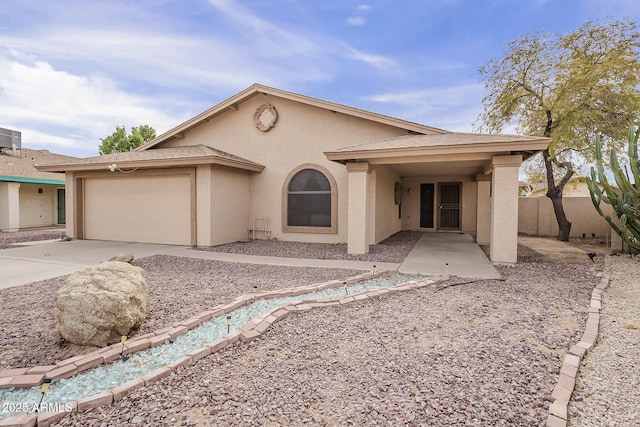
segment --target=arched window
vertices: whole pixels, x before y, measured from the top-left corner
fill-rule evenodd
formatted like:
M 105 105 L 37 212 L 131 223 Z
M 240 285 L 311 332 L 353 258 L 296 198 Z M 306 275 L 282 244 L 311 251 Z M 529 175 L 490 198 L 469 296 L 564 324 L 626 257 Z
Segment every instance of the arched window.
M 336 226 L 335 221 L 335 185 L 331 176 L 322 172 L 311 165 L 307 165 L 297 169 L 291 173 L 288 180 L 285 184 L 285 206 L 284 231 L 297 232 L 335 232 Z

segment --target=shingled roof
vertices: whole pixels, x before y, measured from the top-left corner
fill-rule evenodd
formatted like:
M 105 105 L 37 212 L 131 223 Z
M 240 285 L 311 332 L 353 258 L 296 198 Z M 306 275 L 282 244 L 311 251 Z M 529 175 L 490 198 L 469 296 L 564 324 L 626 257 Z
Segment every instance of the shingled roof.
M 63 173 L 56 173 L 41 171 L 35 168 L 35 164 L 41 163 L 66 162 L 76 160 L 75 157 L 51 153 L 47 150 L 35 150 L 23 148 L 17 150 L 5 149 L 0 151 L 0 181 L 46 184 L 51 184 L 64 185 L 65 178 Z
M 521 153 L 526 158 L 545 148 L 552 140 L 548 138 L 514 135 L 461 133 L 452 133 L 420 135 L 408 135 L 370 142 L 336 149 L 325 153 L 328 159 L 336 161 L 351 159 L 385 156 L 391 153 L 400 155 L 451 154 L 467 152 L 496 152 L 505 151 Z
M 49 164 L 40 164 L 36 167 L 41 171 L 56 171 L 107 170 L 109 166 L 115 164 L 119 169 L 170 166 L 184 166 L 200 164 L 216 164 L 258 172 L 263 170 L 264 166 L 246 159 L 203 145 L 188 146 L 161 148 L 155 148 L 143 151 L 133 151 L 103 155 L 93 157 L 60 162 Z

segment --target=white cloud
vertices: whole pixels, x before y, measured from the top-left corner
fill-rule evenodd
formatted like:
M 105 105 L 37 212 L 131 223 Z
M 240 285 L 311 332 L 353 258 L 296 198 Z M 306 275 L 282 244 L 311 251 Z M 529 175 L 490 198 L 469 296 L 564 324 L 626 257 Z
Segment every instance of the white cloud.
M 383 93 L 365 98 L 365 100 L 388 105 L 385 109 L 393 111 L 392 115 L 425 124 L 453 131 L 466 132 L 471 132 L 481 108 L 481 101 L 484 94 L 484 88 L 482 84 L 469 83 L 455 86 L 434 87 L 429 89 Z
M 359 4 L 356 8 L 355 14 L 347 18 L 346 21 L 349 26 L 363 26 L 367 24 L 367 19 L 363 15 L 367 13 L 371 10 L 371 6 L 366 4 Z
M 346 18 L 347 24 L 351 26 L 361 26 L 366 25 L 367 21 L 366 17 L 360 16 L 354 16 Z
M 366 53 L 352 48 L 347 49 L 350 53 L 349 57 L 358 61 L 366 63 L 376 68 L 388 71 L 397 68 L 396 62 L 391 58 L 385 56 Z
M 296 66 L 304 68 L 304 59 L 312 61 L 308 69 L 317 68 L 318 63 L 329 61 L 333 58 L 342 56 L 359 61 L 379 69 L 387 70 L 396 66 L 395 61 L 389 57 L 363 52 L 333 38 L 320 33 L 309 33 L 299 28 L 289 31 L 254 15 L 251 11 L 235 2 L 227 0 L 208 0 L 211 4 L 243 26 L 254 32 L 246 37 L 253 43 L 249 45 L 235 46 L 239 49 L 250 49 L 268 53 L 272 59 L 276 52 L 286 52 L 286 55 L 295 58 Z M 366 11 L 371 7 L 365 5 L 361 5 Z
M 282 21 L 274 8 L 270 14 L 260 14 L 239 1 L 211 0 L 198 6 L 201 13 L 192 28 L 187 28 L 192 15 L 175 18 L 158 6 L 163 0 L 141 2 L 78 2 L 63 8 L 47 3 L 40 4 L 25 0 L 4 12 L 13 16 L 20 16 L 20 28 L 0 29 L 0 121 L 0 125 L 23 131 L 24 142 L 76 150 L 91 149 L 93 154 L 100 139 L 112 133 L 116 125 L 132 126 L 147 122 L 160 133 L 255 82 L 293 90 L 297 87 L 337 80 L 344 74 L 398 73 L 400 69 L 393 58 L 362 49 L 357 49 L 308 22 Z M 371 7 L 363 4 L 356 7 L 357 16 L 366 15 Z
M 23 144 L 28 147 L 33 143 L 84 150 L 98 145 L 99 139 L 113 132 L 116 125 L 134 126 L 143 123 L 148 123 L 160 131 L 168 125 L 176 124 L 176 118 L 167 115 L 159 110 L 149 106 L 153 104 L 150 99 L 121 90 L 114 82 L 99 76 L 92 77 L 75 75 L 55 69 L 48 63 L 40 61 L 27 63 L 0 57 L 0 68 L 4 70 L 0 75 L 0 117 L 13 128 L 24 133 Z

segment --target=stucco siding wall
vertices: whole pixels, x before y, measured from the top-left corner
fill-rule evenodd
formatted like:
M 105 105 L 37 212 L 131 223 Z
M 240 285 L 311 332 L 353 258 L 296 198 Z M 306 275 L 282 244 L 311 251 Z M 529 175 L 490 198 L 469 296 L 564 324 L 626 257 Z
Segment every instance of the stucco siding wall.
M 401 230 L 401 220 L 398 215 L 400 206 L 395 204 L 394 200 L 395 184 L 400 184 L 401 178 L 384 166 L 375 166 L 376 197 L 375 202 L 375 244 L 381 241 Z
M 462 182 L 461 213 L 461 231 L 468 233 L 475 234 L 477 227 L 477 182 L 467 180 Z
M 426 178 L 404 178 L 402 181 L 402 230 L 418 230 L 420 227 L 420 184 L 425 183 L 434 182 Z
M 249 218 L 251 194 L 247 173 L 224 167 L 213 166 L 211 173 L 211 231 L 212 235 L 211 244 L 215 245 L 237 241 L 248 238 L 248 230 L 253 220 Z M 263 238 L 264 234 L 259 237 Z
M 55 192 L 55 187 L 45 185 L 21 184 L 19 192 L 20 196 L 20 228 L 28 227 L 49 226 L 54 224 Z M 42 193 L 37 192 L 41 189 Z
M 519 197 L 519 233 L 542 236 L 557 236 L 558 228 L 550 199 L 544 196 L 532 198 L 524 197 Z M 607 237 L 610 233 L 610 227 L 606 222 L 597 212 L 593 206 L 590 197 L 570 197 L 562 199 L 567 217 L 572 223 L 570 237 L 579 237 L 586 236 Z M 604 206 L 604 211 L 611 214 L 610 206 Z
M 406 131 L 392 127 L 272 96 L 258 95 L 238 105 L 238 111 L 230 109 L 214 119 L 185 133 L 185 138 L 167 142 L 164 147 L 204 144 L 265 165 L 263 172 L 250 174 L 249 181 L 251 192 L 250 217 L 269 217 L 272 230 L 272 236 L 282 240 L 340 243 L 347 242 L 347 222 L 348 180 L 345 166 L 326 159 L 324 152 L 330 150 L 373 140 L 406 135 Z M 326 169 L 337 182 L 337 234 L 298 233 L 284 233 L 282 229 L 283 214 L 282 209 L 283 185 L 288 174 L 297 167 L 306 163 L 318 165 Z M 279 119 L 275 127 L 267 132 L 260 131 L 255 126 L 253 116 L 257 109 L 264 103 L 272 104 L 278 111 Z

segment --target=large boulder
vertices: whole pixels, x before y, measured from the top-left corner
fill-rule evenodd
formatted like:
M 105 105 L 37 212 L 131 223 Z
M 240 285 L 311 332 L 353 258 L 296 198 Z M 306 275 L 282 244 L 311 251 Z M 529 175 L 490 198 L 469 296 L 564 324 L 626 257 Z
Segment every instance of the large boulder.
M 142 268 L 124 262 L 108 261 L 87 269 L 71 274 L 57 292 L 55 299 L 55 313 L 58 331 L 63 338 L 72 343 L 82 345 L 104 346 L 119 341 L 121 336 L 129 334 L 132 329 L 140 326 L 145 319 L 147 302 L 147 285 Z
M 111 261 L 115 261 L 131 263 L 134 259 L 134 257 L 132 254 L 128 254 L 120 253 L 108 260 Z

